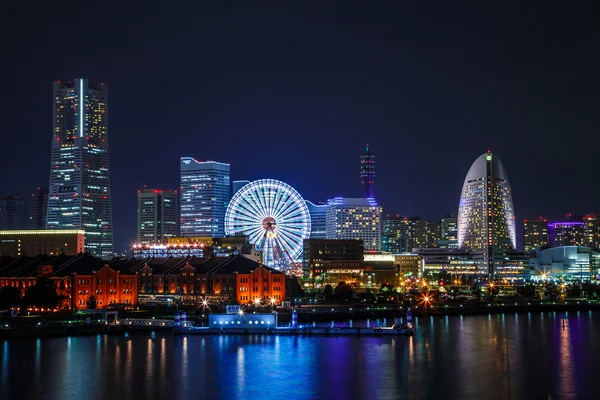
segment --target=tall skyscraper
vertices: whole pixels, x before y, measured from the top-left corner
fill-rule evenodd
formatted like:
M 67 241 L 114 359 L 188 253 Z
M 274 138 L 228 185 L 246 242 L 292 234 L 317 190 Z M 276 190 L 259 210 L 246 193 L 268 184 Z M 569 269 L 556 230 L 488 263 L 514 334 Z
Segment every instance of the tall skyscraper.
M 26 229 L 27 225 L 26 206 L 26 201 L 18 194 L 14 195 L 0 196 L 0 230 L 7 230 Z
M 600 222 L 597 214 L 589 214 L 584 217 L 585 228 L 586 242 L 586 246 L 596 249 L 600 247 Z
M 374 191 L 375 169 L 375 157 L 369 150 L 369 146 L 367 143 L 365 152 L 361 156 L 361 181 L 363 188 L 363 197 L 368 198 L 374 198 Z
M 28 229 L 46 229 L 47 210 L 48 202 L 48 188 L 38 188 L 36 193 L 32 193 L 29 204 L 29 214 Z
M 488 274 L 492 277 L 495 272 L 494 262 L 497 255 L 516 249 L 515 218 L 511 190 L 507 175 L 499 158 L 494 156 L 489 151 L 479 157 L 472 165 L 464 181 L 459 204 L 458 215 L 458 247 L 476 253 L 482 263 L 482 267 L 487 267 Z
M 381 250 L 381 214 L 382 210 L 374 199 L 370 198 L 343 198 L 340 197 L 328 200 L 328 205 L 326 217 L 327 231 L 327 239 L 333 239 L 350 240 L 359 239 L 363 241 L 365 250 Z
M 166 244 L 169 238 L 178 236 L 178 215 L 177 217 L 178 209 L 177 203 L 178 197 L 177 191 L 152 189 L 138 190 L 138 244 L 153 244 L 157 243 Z
M 540 217 L 539 219 L 529 220 L 524 220 L 523 237 L 524 252 L 528 252 L 527 253 L 536 248 L 537 248 L 549 245 L 548 226 L 548 221 Z
M 47 229 L 83 229 L 85 233 L 85 250 L 98 257 L 109 258 L 113 256 L 113 238 L 109 168 L 108 136 L 107 125 L 108 112 L 107 87 L 103 84 L 93 84 L 82 78 L 66 82 L 53 82 L 53 131 L 47 219 Z
M 195 237 L 199 236 L 220 237 L 225 237 L 224 223 L 226 210 L 231 197 L 230 164 L 212 161 L 199 161 L 191 157 L 181 157 L 180 203 L 180 234 L 184 237 Z
M 453 215 L 448 215 L 440 220 L 440 238 L 438 241 L 438 247 L 447 249 L 458 248 L 457 230 L 458 232 L 457 224 L 457 217 Z
M 409 251 L 407 248 L 407 243 L 409 235 L 409 226 L 407 218 L 399 215 L 386 215 L 382 221 L 382 250 L 397 254 L 403 253 Z

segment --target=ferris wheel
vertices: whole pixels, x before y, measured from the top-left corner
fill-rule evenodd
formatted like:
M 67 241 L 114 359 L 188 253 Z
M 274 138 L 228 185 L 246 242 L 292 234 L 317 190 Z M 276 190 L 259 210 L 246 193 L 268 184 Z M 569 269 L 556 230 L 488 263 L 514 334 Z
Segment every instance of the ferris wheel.
M 309 237 L 311 228 L 310 214 L 304 200 L 295 189 L 283 182 L 271 179 L 262 179 L 247 184 L 235 193 L 228 206 L 225 217 L 225 235 L 247 235 L 250 243 L 263 252 L 263 264 L 280 269 L 287 269 L 295 260 L 300 258 L 303 248 L 303 240 Z

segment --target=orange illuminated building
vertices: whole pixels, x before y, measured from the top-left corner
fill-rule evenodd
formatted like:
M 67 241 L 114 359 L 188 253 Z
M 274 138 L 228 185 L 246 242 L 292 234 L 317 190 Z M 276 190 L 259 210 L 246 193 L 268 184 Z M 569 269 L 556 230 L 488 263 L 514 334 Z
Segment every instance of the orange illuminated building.
M 27 289 L 43 279 L 47 279 L 52 283 L 61 299 L 59 309 L 82 309 L 87 308 L 87 302 L 93 294 L 97 301 L 97 308 L 104 308 L 111 305 L 134 306 L 138 303 L 138 275 L 114 262 L 107 263 L 101 259 L 87 254 L 73 256 L 55 256 L 21 257 L 17 258 L 5 257 L 0 258 L 0 286 L 11 286 L 21 289 L 23 296 Z

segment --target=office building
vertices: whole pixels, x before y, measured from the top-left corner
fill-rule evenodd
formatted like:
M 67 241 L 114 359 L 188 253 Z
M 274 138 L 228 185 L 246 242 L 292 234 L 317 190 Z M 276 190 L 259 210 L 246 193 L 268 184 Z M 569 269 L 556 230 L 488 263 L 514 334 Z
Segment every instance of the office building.
M 239 190 L 247 184 L 251 182 L 247 180 L 238 180 L 232 182 L 232 196 L 236 194 Z
M 381 251 L 368 251 L 364 253 L 363 264 L 363 273 L 364 277 L 361 282 L 361 286 L 368 287 L 381 287 L 382 284 L 389 284 L 393 286 L 397 285 L 399 276 L 395 255 L 389 252 Z
M 386 215 L 382 221 L 382 250 L 390 252 L 393 254 L 399 254 L 408 251 L 407 242 L 409 236 L 408 231 L 409 227 L 407 218 L 399 215 Z
M 309 238 L 313 239 L 327 239 L 327 212 L 328 204 L 315 204 L 309 201 L 305 201 L 310 215 L 311 223 L 311 230 Z
M 398 254 L 394 255 L 394 264 L 396 267 L 399 277 L 408 276 L 421 276 L 424 271 L 425 265 L 423 256 L 416 254 L 408 253 L 403 254 Z
M 583 219 L 585 225 L 584 228 L 586 238 L 585 239 L 586 244 L 585 245 L 591 248 L 596 249 L 600 248 L 600 222 L 598 216 L 595 214 L 587 214 Z
M 367 143 L 365 151 L 361 156 L 360 160 L 361 166 L 361 183 L 363 187 L 363 198 L 374 198 L 375 162 L 375 157 L 369 150 L 369 146 Z
M 406 252 L 411 252 L 413 248 L 433 248 L 438 247 L 438 243 L 440 239 L 440 223 L 426 220 L 416 217 L 409 218 L 398 216 L 388 216 L 383 219 L 382 247 L 384 251 L 388 251 L 394 254 L 398 254 Z
M 180 235 L 184 237 L 196 236 L 225 237 L 224 223 L 226 210 L 231 197 L 230 164 L 212 161 L 199 161 L 191 157 L 181 157 L 180 202 Z
M 138 244 L 166 244 L 169 238 L 178 236 L 178 218 L 177 214 L 178 210 L 178 196 L 177 191 L 153 189 L 138 190 L 138 231 L 137 240 Z
M 552 223 L 548 223 L 548 233 L 550 245 L 551 247 L 574 246 L 584 246 L 587 242 L 587 238 L 585 232 L 585 222 L 554 222 Z
M 67 82 L 53 82 L 53 133 L 47 217 L 47 230 L 81 229 L 85 231 L 85 242 L 86 250 L 95 256 L 103 258 L 113 257 L 113 234 L 109 169 L 109 155 L 107 121 L 108 113 L 107 86 L 102 84 L 93 84 L 84 79 L 77 79 Z
M 540 217 L 540 218 L 532 220 L 524 220 L 523 233 L 523 239 L 524 251 L 527 253 L 536 248 L 548 246 L 549 245 L 548 226 L 548 221 Z
M 37 230 L 42 229 L 46 229 L 47 210 L 48 202 L 48 189 L 38 187 L 37 192 L 33 193 L 31 196 L 29 204 L 29 212 L 28 229 L 33 229 Z
M 480 259 L 491 278 L 495 272 L 494 263 L 503 252 L 516 249 L 516 241 L 515 220 L 511 189 L 506 173 L 499 158 L 489 151 L 479 157 L 472 165 L 465 179 L 461 193 L 458 214 L 458 248 L 470 251 Z
M 305 239 L 303 245 L 303 275 L 305 280 L 312 282 L 316 288 L 326 284 L 336 284 L 341 281 L 354 282 L 358 284 L 361 280 L 361 272 L 363 268 L 364 248 L 362 240 L 346 240 L 314 239 Z
M 437 247 L 442 248 L 452 249 L 458 247 L 458 237 L 457 239 L 458 226 L 457 217 L 453 215 L 448 215 L 440 220 L 440 238 L 437 243 Z
M 26 229 L 27 225 L 27 211 L 25 199 L 18 194 L 14 195 L 0 196 L 0 230 L 7 230 Z
M 381 216 L 382 210 L 374 199 L 370 198 L 345 198 L 337 197 L 328 201 L 327 217 L 327 239 L 354 240 L 362 240 L 364 244 L 365 250 L 381 250 Z
M 31 257 L 41 255 L 76 255 L 84 252 L 84 231 L 80 230 L 4 230 L 0 232 L 0 256 L 19 257 L 24 256 Z

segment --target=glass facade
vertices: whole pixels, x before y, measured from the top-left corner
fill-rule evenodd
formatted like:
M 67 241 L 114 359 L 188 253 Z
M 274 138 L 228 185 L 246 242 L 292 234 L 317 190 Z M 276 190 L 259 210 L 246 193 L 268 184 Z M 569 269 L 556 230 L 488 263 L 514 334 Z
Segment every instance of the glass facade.
M 27 227 L 26 202 L 19 194 L 12 196 L 0 196 L 0 230 L 9 230 L 24 229 Z
M 311 226 L 310 239 L 327 239 L 327 210 L 328 206 L 325 204 L 315 204 L 309 201 L 305 201 L 310 215 L 311 222 Z
M 177 215 L 178 209 L 177 205 L 178 195 L 176 191 L 166 191 L 154 189 L 145 189 L 138 192 L 138 244 L 144 244 L 167 243 L 169 238 L 177 237 Z
M 548 224 L 548 232 L 550 244 L 553 247 L 568 246 L 583 246 L 587 244 L 587 238 L 585 232 L 585 222 L 555 222 Z
M 541 218 L 536 220 L 525 220 L 524 222 L 523 237 L 524 251 L 529 252 L 536 248 L 548 246 L 549 242 L 548 227 L 548 221 Z
M 225 237 L 224 223 L 226 210 L 231 197 L 230 165 L 213 161 L 199 161 L 190 157 L 181 157 L 180 194 L 180 234 L 184 237 L 206 236 L 213 237 Z
M 77 79 L 69 82 L 54 82 L 53 133 L 46 228 L 51 229 L 83 229 L 85 233 L 85 250 L 98 257 L 109 258 L 113 256 L 113 234 L 110 187 L 107 121 L 108 115 L 106 84 L 94 85 L 83 79 Z
M 491 276 L 495 271 L 495 254 L 501 254 L 505 251 L 516 250 L 516 242 L 515 219 L 510 185 L 505 171 L 499 159 L 493 156 L 491 152 L 487 152 L 479 157 L 472 165 L 464 182 L 459 203 L 458 218 L 458 247 L 478 254 Z
M 365 151 L 361 156 L 360 163 L 361 161 L 361 181 L 363 188 L 363 196 L 366 198 L 374 198 L 374 190 L 375 168 L 375 156 L 369 152 L 369 145 L 367 144 Z
M 438 241 L 438 247 L 450 249 L 458 247 L 458 238 L 457 240 L 458 227 L 457 216 L 447 216 L 441 219 L 440 224 L 440 238 Z

